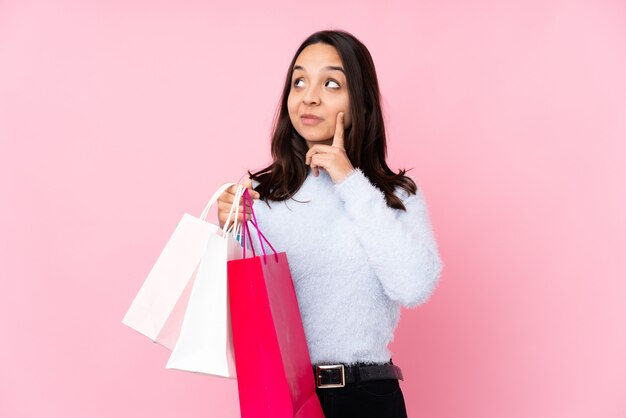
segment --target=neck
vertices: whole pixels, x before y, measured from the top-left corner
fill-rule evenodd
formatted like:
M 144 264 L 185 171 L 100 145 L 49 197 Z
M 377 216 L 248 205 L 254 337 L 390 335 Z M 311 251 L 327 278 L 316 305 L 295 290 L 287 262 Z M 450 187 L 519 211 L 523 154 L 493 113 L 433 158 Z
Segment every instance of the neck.
M 333 138 L 330 139 L 322 141 L 310 141 L 305 139 L 308 149 L 310 149 L 313 145 L 320 144 L 328 145 L 332 145 L 333 141 Z

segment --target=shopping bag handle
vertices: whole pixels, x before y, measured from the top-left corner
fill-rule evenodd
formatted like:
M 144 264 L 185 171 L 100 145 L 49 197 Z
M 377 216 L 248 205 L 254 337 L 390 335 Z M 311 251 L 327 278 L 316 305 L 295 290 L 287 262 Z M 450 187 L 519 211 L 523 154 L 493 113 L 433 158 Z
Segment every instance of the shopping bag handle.
M 232 230 L 235 236 L 239 228 L 238 223 L 239 203 L 245 188 L 243 185 L 232 182 L 228 182 L 218 188 L 208 202 L 200 216 L 200 219 L 205 221 L 211 208 L 223 193 L 230 187 L 234 185 L 238 185 L 235 195 L 234 201 L 232 205 L 227 219 L 222 229 L 222 236 L 226 237 L 227 227 L 229 224 L 234 212 L 234 222 L 228 230 L 228 231 Z
M 242 236 L 243 240 L 243 258 L 246 258 L 246 248 L 245 237 L 248 236 L 253 254 L 253 256 L 256 256 L 249 228 L 247 224 L 246 215 L 246 206 L 250 207 L 251 216 L 250 223 L 254 226 L 257 231 L 261 248 L 263 253 L 264 260 L 266 263 L 266 253 L 263 241 L 265 241 L 272 250 L 274 254 L 276 261 L 278 261 L 278 255 L 275 249 L 260 230 L 252 205 L 252 201 L 248 189 L 246 188 L 243 193 L 243 205 L 244 207 L 242 229 L 243 228 Z
M 239 204 L 245 187 L 238 183 L 234 199 L 230 209 L 229 214 L 224 224 L 222 231 L 222 236 L 226 237 L 226 228 L 229 224 L 234 211 L 234 221 L 231 227 L 233 232 L 233 236 L 236 237 L 237 232 L 240 227 L 238 224 Z
M 205 207 L 200 216 L 200 220 L 201 219 L 206 221 L 206 218 L 210 209 L 215 203 L 221 195 L 222 194 L 230 187 L 236 184 L 237 183 L 230 182 L 224 184 L 217 189 Z
M 265 259 L 266 254 L 265 250 L 261 236 L 262 234 L 259 229 L 255 214 L 253 214 L 253 208 L 251 203 L 248 203 L 248 200 L 249 194 L 246 196 L 244 192 L 243 201 L 244 211 L 243 216 L 245 232 L 243 236 L 243 245 L 244 251 L 243 256 L 245 259 L 246 253 L 245 237 L 247 233 L 253 254 L 253 256 L 257 256 L 256 255 L 249 228 L 247 225 L 246 214 L 245 210 L 247 205 L 249 205 L 251 213 L 254 217 L 249 221 L 253 223 L 258 234 L 259 242 Z

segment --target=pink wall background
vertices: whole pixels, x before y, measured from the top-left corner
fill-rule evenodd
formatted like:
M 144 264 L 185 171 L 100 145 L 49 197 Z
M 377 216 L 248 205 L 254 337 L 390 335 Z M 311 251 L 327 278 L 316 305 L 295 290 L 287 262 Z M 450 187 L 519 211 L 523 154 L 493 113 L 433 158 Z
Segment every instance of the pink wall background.
M 338 27 L 351 31 L 369 47 L 377 65 L 389 126 L 391 167 L 408 167 L 425 194 L 445 265 L 439 288 L 427 304 L 404 312 L 392 349 L 407 378 L 402 384 L 410 416 L 442 418 L 626 417 L 626 56 L 626 4 L 622 1 L 516 1 L 320 2 L 305 4 L 283 1 L 208 4 L 200 1 L 64 1 L 2 0 L 0 8 L 0 417 L 237 417 L 236 382 L 163 369 L 169 353 L 121 324 L 122 317 L 183 211 L 198 214 L 213 190 L 224 181 L 237 180 L 247 168 L 258 169 L 269 161 L 269 130 L 289 61 L 298 44 L 313 30 Z

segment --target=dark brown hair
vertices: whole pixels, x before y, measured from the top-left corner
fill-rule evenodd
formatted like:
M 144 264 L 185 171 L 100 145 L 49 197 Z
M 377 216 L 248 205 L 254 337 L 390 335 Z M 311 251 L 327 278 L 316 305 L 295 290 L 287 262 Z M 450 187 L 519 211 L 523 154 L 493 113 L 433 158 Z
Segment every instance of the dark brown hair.
M 388 206 L 393 208 L 406 210 L 400 198 L 393 193 L 397 185 L 407 191 L 409 195 L 416 193 L 417 187 L 414 181 L 405 175 L 406 169 L 395 173 L 386 165 L 386 138 L 381 106 L 378 82 L 372 57 L 367 49 L 356 37 L 344 31 L 326 30 L 311 34 L 298 48 L 289 66 L 279 107 L 275 116 L 271 144 L 272 164 L 254 173 L 248 172 L 250 178 L 260 183 L 255 189 L 260 195 L 262 200 L 282 201 L 291 198 L 300 188 L 307 176 L 308 168 L 305 162 L 305 155 L 308 150 L 307 144 L 294 128 L 290 120 L 287 105 L 294 65 L 297 58 L 303 49 L 312 44 L 323 43 L 334 47 L 340 56 L 345 70 L 352 120 L 352 124 L 345 132 L 344 144 L 347 155 L 353 166 L 359 168 L 372 183 L 383 192 Z

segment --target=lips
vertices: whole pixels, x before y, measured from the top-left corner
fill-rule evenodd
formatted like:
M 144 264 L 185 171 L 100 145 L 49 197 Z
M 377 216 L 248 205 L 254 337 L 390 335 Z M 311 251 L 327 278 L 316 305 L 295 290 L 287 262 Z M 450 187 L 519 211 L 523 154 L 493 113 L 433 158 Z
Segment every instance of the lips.
M 322 118 L 316 115 L 312 114 L 302 114 L 301 117 L 302 123 L 305 125 L 315 125 L 323 120 Z

